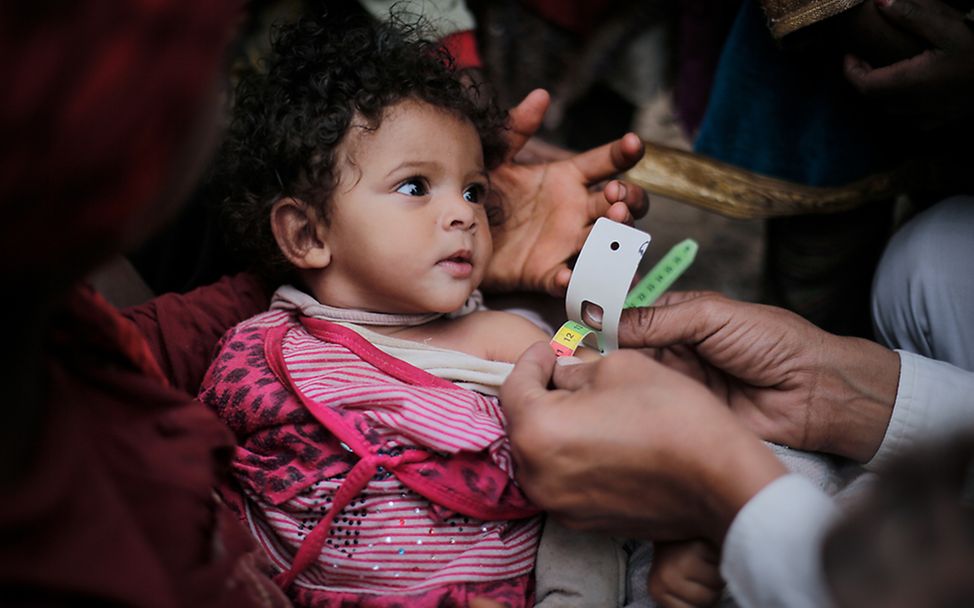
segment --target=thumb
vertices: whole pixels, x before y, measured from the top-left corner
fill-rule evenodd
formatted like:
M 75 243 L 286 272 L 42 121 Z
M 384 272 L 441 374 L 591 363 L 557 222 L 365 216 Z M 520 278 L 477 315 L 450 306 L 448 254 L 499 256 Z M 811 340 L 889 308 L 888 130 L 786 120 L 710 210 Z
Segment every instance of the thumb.
M 876 0 L 876 5 L 884 16 L 894 23 L 920 36 L 938 48 L 950 50 L 958 35 L 965 36 L 963 16 L 951 7 L 938 0 Z
M 550 95 L 543 89 L 536 89 L 531 92 L 515 107 L 509 111 L 509 123 L 508 143 L 509 147 L 505 161 L 510 161 L 524 146 L 540 127 L 550 102 Z
M 509 421 L 514 420 L 526 408 L 547 394 L 547 387 L 551 379 L 556 357 L 554 352 L 547 343 L 540 342 L 533 345 L 522 354 L 508 377 L 500 389 L 500 401 L 503 409 Z
M 663 305 L 625 309 L 622 314 L 619 327 L 619 342 L 621 346 L 634 348 L 653 347 L 664 347 L 680 344 L 695 344 L 701 342 L 722 328 L 731 317 L 732 301 L 715 294 L 707 294 L 681 299 L 675 298 Z

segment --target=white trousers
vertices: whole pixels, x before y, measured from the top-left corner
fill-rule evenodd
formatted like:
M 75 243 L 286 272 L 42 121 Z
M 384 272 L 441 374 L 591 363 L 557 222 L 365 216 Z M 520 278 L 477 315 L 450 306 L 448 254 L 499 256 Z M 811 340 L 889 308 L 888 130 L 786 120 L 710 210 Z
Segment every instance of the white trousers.
M 949 197 L 917 215 L 894 235 L 884 253 L 874 280 L 871 305 L 874 328 L 878 340 L 891 348 L 900 349 L 974 371 L 974 195 Z

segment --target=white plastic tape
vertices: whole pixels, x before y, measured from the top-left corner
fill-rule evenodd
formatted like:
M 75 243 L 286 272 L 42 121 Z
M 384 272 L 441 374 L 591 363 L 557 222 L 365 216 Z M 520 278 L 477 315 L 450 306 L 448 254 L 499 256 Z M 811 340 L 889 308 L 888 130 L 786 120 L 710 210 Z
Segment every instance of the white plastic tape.
M 569 319 L 587 325 L 582 316 L 583 303 L 588 302 L 602 308 L 602 327 L 595 330 L 602 353 L 607 353 L 618 349 L 618 325 L 629 288 L 641 260 L 651 240 L 651 236 L 646 232 L 600 217 L 594 225 L 579 255 L 568 287 L 566 299 L 566 312 Z

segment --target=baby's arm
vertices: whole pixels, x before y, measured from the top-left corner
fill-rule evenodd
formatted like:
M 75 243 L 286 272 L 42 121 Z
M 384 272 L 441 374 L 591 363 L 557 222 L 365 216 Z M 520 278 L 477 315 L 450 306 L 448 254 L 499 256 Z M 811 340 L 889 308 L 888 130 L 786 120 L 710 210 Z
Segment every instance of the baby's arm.
M 527 348 L 539 341 L 547 341 L 552 338 L 530 321 L 519 315 L 502 311 L 484 311 L 471 314 L 470 333 L 468 339 L 480 345 L 482 352 L 486 353 L 485 358 L 493 361 L 516 362 Z
M 719 554 L 713 546 L 702 540 L 666 543 L 655 543 L 653 561 L 650 571 L 648 585 L 650 595 L 659 606 L 666 608 L 707 607 L 715 605 L 720 599 L 724 585 L 719 572 Z
M 467 339 L 481 348 L 475 349 L 485 353 L 484 358 L 495 361 L 516 362 L 527 348 L 539 341 L 549 342 L 553 336 L 540 329 L 537 325 L 519 315 L 503 311 L 485 311 L 471 314 L 466 326 L 470 330 Z M 582 346 L 573 355 L 586 361 L 596 360 L 602 356 L 598 350 Z

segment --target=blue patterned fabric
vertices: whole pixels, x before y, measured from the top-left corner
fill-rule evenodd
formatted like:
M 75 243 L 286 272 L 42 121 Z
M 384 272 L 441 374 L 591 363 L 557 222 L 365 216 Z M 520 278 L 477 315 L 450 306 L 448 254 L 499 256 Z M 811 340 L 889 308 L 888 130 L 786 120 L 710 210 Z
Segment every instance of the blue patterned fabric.
M 889 128 L 881 129 L 871 115 L 871 109 L 844 79 L 840 54 L 833 57 L 805 56 L 782 50 L 771 36 L 757 2 L 745 0 L 724 46 L 707 109 L 694 147 L 697 152 L 758 173 L 816 186 L 841 185 L 889 167 L 897 157 L 897 142 Z

